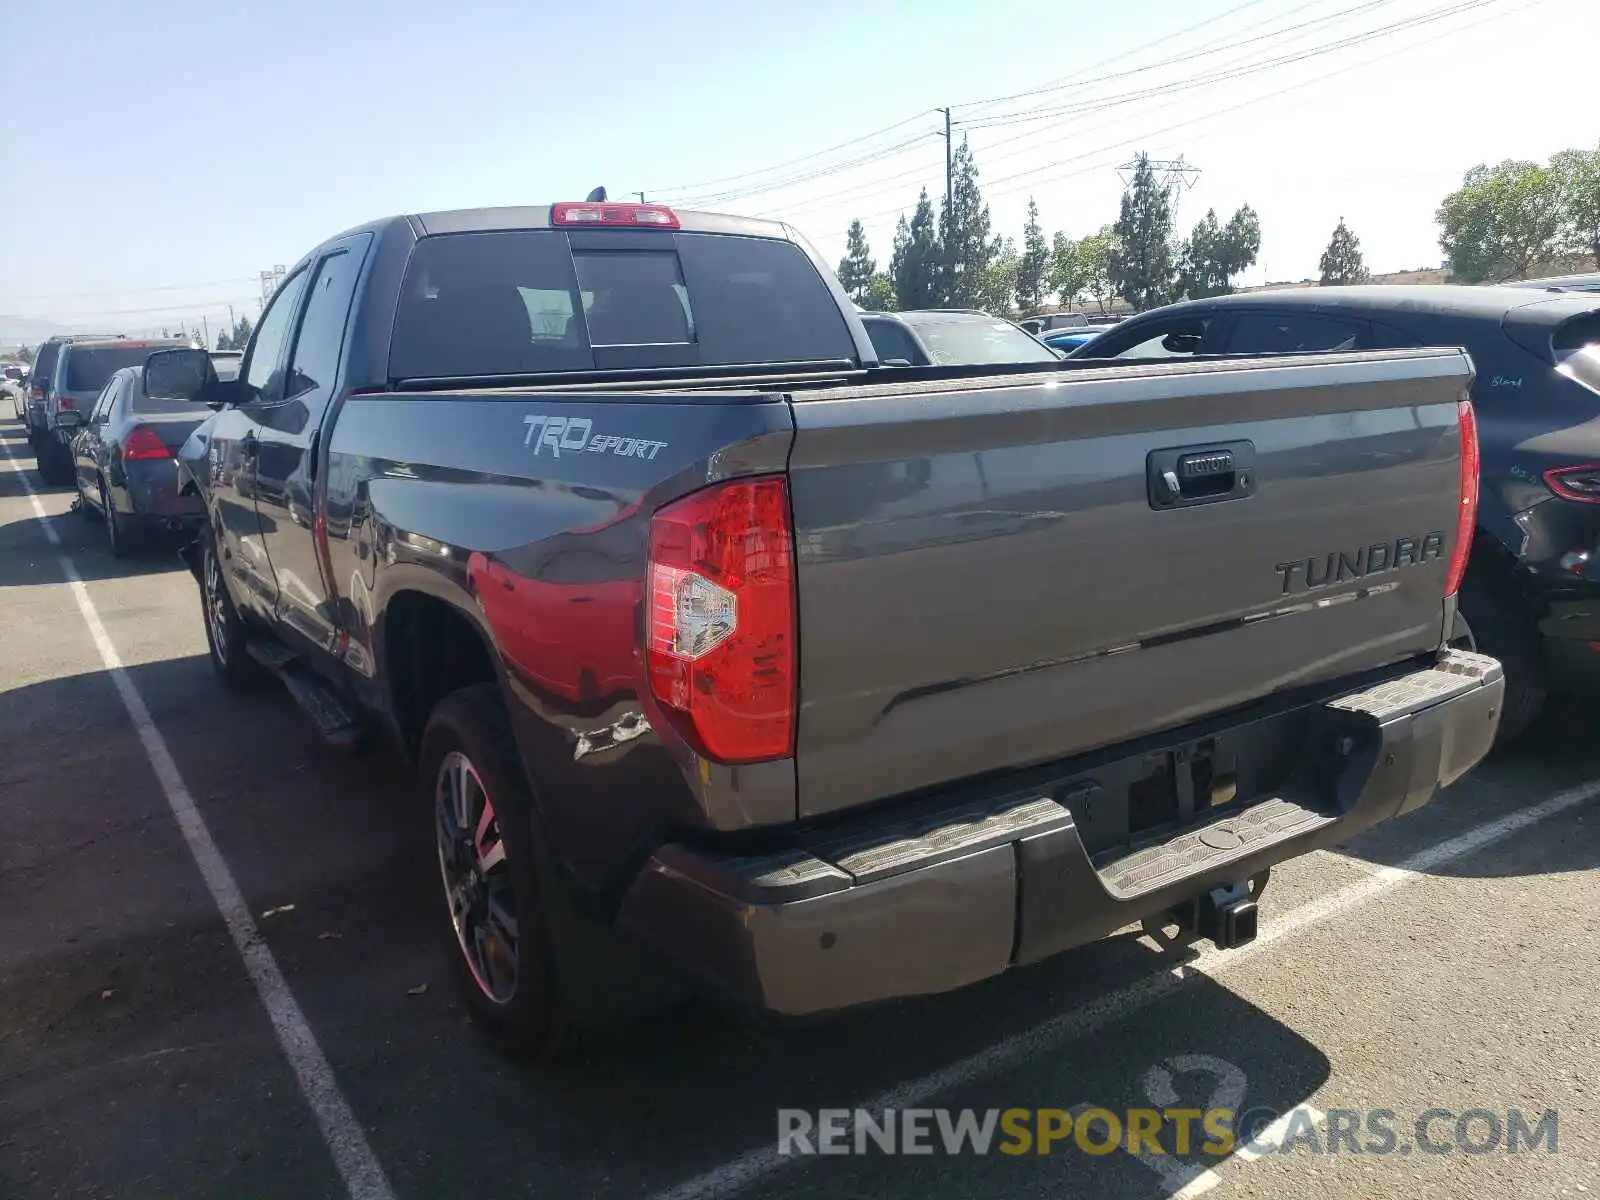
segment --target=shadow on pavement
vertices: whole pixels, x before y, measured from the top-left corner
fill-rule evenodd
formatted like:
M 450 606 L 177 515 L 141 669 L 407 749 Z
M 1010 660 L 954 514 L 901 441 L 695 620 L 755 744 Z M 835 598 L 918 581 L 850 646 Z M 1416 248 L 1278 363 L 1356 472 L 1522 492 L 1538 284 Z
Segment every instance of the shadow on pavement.
M 1411 856 L 1447 839 L 1494 822 L 1566 790 L 1600 782 L 1600 741 L 1594 735 L 1597 700 L 1559 696 L 1552 697 L 1542 719 L 1512 744 L 1493 753 L 1469 775 L 1420 810 L 1374 828 L 1333 849 L 1338 853 L 1381 866 L 1404 866 Z M 1600 865 L 1600 801 L 1587 800 L 1555 818 L 1570 836 L 1551 842 L 1537 862 L 1499 850 L 1463 855 L 1430 872 L 1444 876 L 1490 878 L 1591 870 Z
M 0 587 L 59 584 L 63 581 L 55 555 L 69 553 L 82 579 L 89 581 L 166 573 L 188 569 L 178 555 L 178 542 L 176 536 L 154 535 L 147 537 L 130 557 L 116 560 L 111 554 L 102 522 L 80 513 L 68 512 L 50 519 L 62 543 L 59 551 L 44 541 L 36 519 L 31 515 L 0 525 Z
M 441 939 L 443 899 L 425 847 L 429 824 L 400 765 L 382 750 L 358 756 L 325 749 L 290 699 L 271 686 L 244 698 L 222 692 L 202 655 L 128 669 L 385 1167 L 402 1195 L 645 1194 L 774 1143 L 777 1109 L 851 1106 L 948 1067 L 1180 961 L 1122 935 L 951 995 L 878 1008 L 803 1027 L 764 1028 L 691 1002 L 551 1067 L 533 1068 L 502 1057 L 464 1020 Z M 241 1085 L 238 1062 L 259 1059 L 265 1023 L 105 676 L 90 672 L 0 694 L 0 743 L 13 783 L 2 806 L 15 838 L 0 866 L 0 930 L 0 1010 L 9 1013 L 0 1078 L 32 1095 L 84 1070 L 129 1105 L 158 1104 L 138 1063 L 94 1076 L 99 1067 L 180 1046 L 186 1088 L 231 1096 Z M 1316 1090 L 1331 1069 L 1315 1045 L 1213 981 L 1198 976 L 1183 991 L 1091 1036 L 1031 1039 L 1010 1057 L 897 1104 L 1066 1108 L 1085 1102 L 1117 1108 L 1146 1104 L 1144 1072 L 1170 1055 L 1212 1056 L 1173 1071 L 1175 1094 L 1200 1108 L 1226 1077 L 1244 1073 L 1248 1102 L 1286 1109 Z M 786 1175 L 782 1185 L 888 1196 L 927 1194 L 932 1172 L 966 1194 L 1088 1180 L 1095 1194 L 1148 1196 L 1157 1176 L 1122 1154 L 1099 1158 L 1060 1148 L 1051 1158 L 831 1159 Z M 205 1144 L 177 1140 L 102 1166 L 108 1181 L 149 1166 L 149 1158 L 208 1154 Z M 68 1129 L 29 1135 L 30 1162 L 73 1159 Z M 42 736 L 71 712 L 90 726 L 74 739 Z M 280 1086 L 273 1111 L 302 1102 Z

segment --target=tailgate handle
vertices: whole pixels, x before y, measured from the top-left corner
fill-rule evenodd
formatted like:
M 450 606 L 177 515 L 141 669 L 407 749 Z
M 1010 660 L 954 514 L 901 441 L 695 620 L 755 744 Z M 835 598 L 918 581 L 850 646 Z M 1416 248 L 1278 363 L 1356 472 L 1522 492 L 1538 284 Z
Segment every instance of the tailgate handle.
M 1147 477 L 1150 505 L 1157 509 L 1176 508 L 1245 498 L 1254 494 L 1256 481 L 1254 445 L 1247 440 L 1203 446 L 1181 447 L 1152 451 L 1147 458 Z

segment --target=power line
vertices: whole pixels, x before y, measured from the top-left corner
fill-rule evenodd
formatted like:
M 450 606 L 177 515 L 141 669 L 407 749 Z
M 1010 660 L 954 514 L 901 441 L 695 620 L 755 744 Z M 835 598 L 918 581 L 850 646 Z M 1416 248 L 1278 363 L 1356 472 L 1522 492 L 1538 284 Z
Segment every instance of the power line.
M 934 133 L 923 131 L 893 145 L 823 168 L 780 179 L 752 188 L 733 189 L 717 193 L 709 193 L 678 197 L 674 202 L 680 207 L 702 206 L 760 194 L 824 178 L 874 162 L 927 140 Z
M 1257 71 L 1287 65 L 1323 54 L 1351 48 L 1380 37 L 1458 15 L 1471 10 L 1504 2 L 1500 0 L 1467 0 L 1436 12 L 1377 27 L 1274 60 L 1265 60 L 1157 85 L 1144 90 L 1041 112 L 1041 116 L 1083 115 L 1135 102 L 1191 90 L 1213 82 L 1224 82 Z M 985 150 L 985 162 L 990 163 L 1081 138 L 1083 134 L 1121 122 L 1115 121 L 1071 128 L 1066 137 L 1035 141 L 1046 129 L 1029 130 L 991 143 Z M 859 187 L 805 200 L 796 208 L 783 210 L 787 216 L 818 210 L 835 200 L 860 191 Z M 863 199 L 888 192 L 877 186 L 913 177 L 920 172 L 903 172 L 861 186 L 877 189 L 864 193 Z M 1003 155 L 994 155 L 989 151 L 1020 141 L 1033 141 L 1030 145 Z M 1051 164 L 989 181 L 991 185 L 1049 169 Z M 1173 106 L 1157 105 L 1156 110 Z
M 1176 65 L 1300 31 L 1392 4 L 1396 0 L 1366 0 L 1366 2 L 1291 26 L 1225 44 L 1214 44 L 1211 48 L 1195 49 L 1149 65 L 1103 75 L 1068 85 L 1056 84 L 1028 90 L 997 98 L 996 102 L 1032 97 L 1064 90 L 1076 90 L 1097 83 L 1139 75 L 1161 67 Z M 1008 114 L 996 114 L 986 117 L 969 118 L 965 123 L 975 125 L 979 123 L 1004 123 Z M 1309 5 L 1302 4 L 1296 11 L 1302 10 Z
M 1498 0 L 1464 0 L 1447 8 L 1367 30 L 1287 55 L 1209 72 L 1131 92 L 1126 92 L 1092 101 L 1036 110 L 990 121 L 987 127 L 1037 120 L 1060 115 L 1073 115 L 1085 111 L 1095 111 L 1106 106 L 1155 95 L 1170 94 L 1229 80 L 1261 70 L 1271 69 L 1361 45 L 1389 33 L 1402 31 L 1502 1 Z
M 7 301 L 28 301 L 85 298 L 99 296 L 121 296 L 163 291 L 195 290 L 208 287 L 229 286 L 235 284 L 256 282 L 255 277 L 235 277 L 196 283 L 149 285 L 139 287 L 68 293 L 9 295 Z
M 962 121 L 965 128 L 982 128 L 1088 114 L 1237 78 L 1256 71 L 1270 69 L 1358 45 L 1384 35 L 1502 0 L 1467 0 L 1451 8 L 1369 29 L 1277 58 L 1247 60 L 1241 57 L 1191 76 L 1130 91 L 1048 108 Z M 748 198 L 813 180 L 802 175 L 773 185 L 742 191 L 731 191 L 713 198 L 716 203 Z M 1328 15 L 1322 21 L 1378 7 L 1394 0 L 1369 0 L 1363 4 Z M 993 144 L 989 149 L 1033 138 L 1045 130 L 1028 130 Z M 1273 36 L 1304 29 L 1315 21 L 1279 31 Z M 817 172 L 815 178 L 838 173 L 838 167 Z M 1220 49 L 1233 49 L 1244 43 L 1230 43 Z M 843 195 L 858 189 L 847 188 L 836 195 Z M 1170 61 L 1181 61 L 1184 55 Z
M 730 176 L 672 187 L 648 188 L 651 193 L 659 192 L 674 194 L 695 191 L 702 188 L 723 184 L 779 170 L 853 146 L 903 127 L 930 114 L 932 110 L 925 110 L 871 133 L 858 136 L 823 150 L 812 152 L 773 166 L 749 171 Z
M 818 159 L 887 134 L 942 110 L 929 108 L 875 131 L 855 137 L 831 147 L 810 153 L 770 166 L 701 182 L 649 189 L 670 195 L 695 193 L 704 188 L 755 178 Z M 1087 66 L 1082 71 L 1091 71 L 1131 57 L 1264 2 L 1264 0 L 1246 0 L 1215 17 L 1183 28 Z M 980 106 L 1005 99 L 1001 97 L 970 102 L 972 106 Z
M 1205 114 L 1143 133 L 1049 165 L 992 181 L 983 193 L 986 199 L 1012 195 L 1047 182 L 1057 182 L 1102 170 L 1114 164 L 1104 162 L 1069 172 L 1054 174 L 1008 189 L 995 189 L 993 185 L 1053 171 L 1058 167 L 1108 153 L 1125 153 L 1129 144 L 1213 120 L 1269 100 L 1316 85 L 1325 81 L 1397 56 L 1414 53 L 1418 47 L 1416 43 L 1409 43 L 1389 51 L 1371 56 L 1325 73 Z M 1527 0 L 1522 4 L 1501 12 L 1492 13 L 1477 21 L 1443 31 L 1439 37 L 1450 37 L 1538 6 L 1547 0 Z M 859 217 L 865 221 L 904 212 L 904 204 Z
M 176 313 L 184 311 L 217 310 L 234 303 L 254 303 L 254 298 L 233 297 L 192 303 L 168 304 L 136 308 L 77 310 L 66 312 L 46 312 L 32 315 L 41 320 L 66 320 L 107 316 L 147 314 L 152 313 Z

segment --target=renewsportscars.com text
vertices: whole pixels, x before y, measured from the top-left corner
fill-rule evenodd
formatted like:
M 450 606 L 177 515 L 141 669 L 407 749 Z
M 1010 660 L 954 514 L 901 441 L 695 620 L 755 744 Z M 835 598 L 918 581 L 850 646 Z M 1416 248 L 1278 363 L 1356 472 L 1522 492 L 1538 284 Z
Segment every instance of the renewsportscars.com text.
M 1558 1112 L 1473 1108 L 1458 1112 L 1436 1106 L 1405 1118 L 1392 1108 L 1335 1108 L 1322 1115 L 1309 1107 L 1280 1111 L 1260 1107 L 1237 1113 L 1223 1108 L 1037 1109 L 779 1109 L 778 1150 L 781 1155 L 964 1154 L 1047 1155 L 1057 1151 L 1104 1155 L 1122 1151 L 1137 1157 L 1198 1154 L 1220 1158 L 1236 1152 L 1380 1155 L 1558 1152 Z

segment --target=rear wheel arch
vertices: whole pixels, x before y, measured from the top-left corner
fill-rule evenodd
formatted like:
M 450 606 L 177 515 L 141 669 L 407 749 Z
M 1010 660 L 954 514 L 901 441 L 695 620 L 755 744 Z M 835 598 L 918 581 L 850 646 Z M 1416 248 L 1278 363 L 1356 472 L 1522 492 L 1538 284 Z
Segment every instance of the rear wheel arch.
M 405 753 L 415 761 L 431 712 L 448 694 L 476 684 L 501 684 L 498 657 L 492 637 L 473 613 L 430 588 L 403 586 L 386 596 L 375 632 L 374 654 L 382 693 L 394 731 Z

